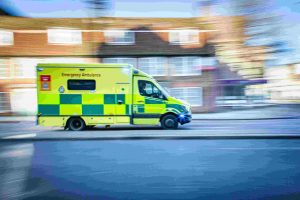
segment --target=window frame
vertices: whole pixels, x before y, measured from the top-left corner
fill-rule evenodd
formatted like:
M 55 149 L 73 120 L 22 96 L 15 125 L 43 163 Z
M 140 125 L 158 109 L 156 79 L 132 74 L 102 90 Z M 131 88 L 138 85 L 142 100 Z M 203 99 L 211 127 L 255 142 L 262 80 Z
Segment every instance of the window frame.
M 169 64 L 171 68 L 172 74 L 172 76 L 201 76 L 202 74 L 202 62 L 201 57 L 197 56 L 174 56 L 176 57 L 171 57 L 169 61 Z M 198 73 L 186 73 L 186 71 L 191 72 L 193 72 L 194 70 L 192 69 L 191 71 L 190 69 L 185 66 L 187 65 L 181 65 L 180 69 L 183 68 L 187 70 L 179 72 L 178 71 L 179 67 L 178 66 L 174 61 L 176 59 L 181 59 L 182 64 L 191 62 L 190 61 L 189 58 L 191 59 L 192 58 L 199 59 L 200 63 L 199 61 L 198 67 L 201 69 L 195 71 L 198 71 Z M 193 64 L 195 61 L 196 60 L 193 60 Z M 191 66 L 194 67 L 196 66 Z M 174 72 L 175 70 L 175 74 Z
M 203 94 L 203 87 L 173 87 L 175 88 L 170 88 L 170 91 L 171 95 L 176 97 L 173 93 L 172 89 L 173 90 L 183 90 L 183 98 L 181 97 L 177 97 L 177 98 L 185 100 L 191 104 L 191 106 L 198 107 L 203 106 L 204 95 Z M 188 93 L 188 89 L 198 89 L 200 92 L 201 90 L 200 94 L 201 102 L 199 101 L 201 103 L 195 104 L 190 103 L 190 101 L 185 97 L 189 97 L 196 98 L 198 96 L 187 96 L 186 94 Z
M 9 60 L 4 58 L 0 58 L 0 79 L 7 79 L 11 78 L 11 76 Z
M 199 31 L 197 30 L 190 29 L 188 30 L 170 30 L 169 33 L 169 43 L 172 45 L 185 45 L 198 44 L 200 43 L 199 40 L 200 39 L 199 35 Z M 186 39 L 190 37 L 189 34 L 196 34 L 191 36 L 196 38 L 192 41 Z M 178 34 L 177 36 L 174 34 Z M 178 37 L 177 39 L 176 41 L 176 37 Z
M 96 90 L 96 80 L 92 79 L 68 79 L 67 82 L 67 89 L 69 90 L 73 90 L 77 91 L 79 90 L 92 91 Z M 94 86 L 93 89 L 71 89 L 70 86 L 70 81 L 81 81 L 79 82 L 87 81 L 91 81 L 95 84 L 92 85 Z
M 166 76 L 168 71 L 168 66 L 169 62 L 167 57 L 159 56 L 155 56 L 153 57 L 142 57 L 138 58 L 138 68 L 152 76 Z M 147 62 L 149 70 L 145 70 L 142 68 L 145 68 L 145 66 L 146 65 L 140 64 L 144 62 L 145 63 Z M 154 63 L 153 60 L 158 61 L 161 59 L 162 66 L 157 65 L 158 62 Z M 162 70 L 163 72 L 161 73 L 157 73 L 161 71 L 158 69 L 164 69 Z M 155 64 L 152 64 L 153 63 Z M 154 72 L 156 73 L 153 73 Z
M 10 46 L 14 45 L 14 33 L 13 31 L 4 29 L 0 29 L 0 46 Z M 3 34 L 3 38 L 5 38 L 5 36 L 9 36 L 9 42 L 3 42 L 1 34 Z
M 106 57 L 102 58 L 101 62 L 104 63 L 109 64 L 113 64 L 117 63 L 122 64 L 130 64 L 134 66 L 132 67 L 137 67 L 138 60 L 136 59 L 138 58 L 132 57 Z M 110 62 L 112 61 L 116 60 L 115 61 L 117 62 Z M 128 60 L 126 61 L 124 60 Z M 128 61 L 129 60 L 129 63 Z M 123 62 L 124 61 L 126 62 Z
M 49 28 L 47 31 L 47 36 L 48 44 L 53 45 L 81 45 L 83 41 L 82 32 L 80 29 L 66 28 L 61 28 L 57 27 L 59 28 Z M 68 33 L 69 34 L 75 33 L 76 34 L 80 34 L 75 37 L 79 36 L 78 41 L 76 40 L 73 41 L 73 39 L 69 41 L 68 41 L 61 39 L 61 41 L 56 39 L 58 37 L 57 34 L 62 34 L 64 31 Z
M 106 30 L 103 32 L 105 44 L 112 45 L 134 45 L 135 43 L 135 33 L 134 31 L 126 30 Z M 110 35 L 109 37 L 109 34 L 114 33 L 119 33 L 117 32 L 122 33 L 125 35 L 127 32 L 132 34 L 132 36 L 131 41 L 109 41 L 109 38 L 114 38 L 114 37 L 118 38 L 116 36 Z M 125 38 L 127 37 L 122 37 Z

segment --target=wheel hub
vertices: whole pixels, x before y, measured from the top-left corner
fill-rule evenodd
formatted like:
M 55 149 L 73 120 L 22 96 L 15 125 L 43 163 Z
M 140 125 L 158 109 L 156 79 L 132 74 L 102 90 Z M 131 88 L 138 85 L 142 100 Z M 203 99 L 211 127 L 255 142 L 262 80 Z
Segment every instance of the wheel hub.
M 165 123 L 168 127 L 173 127 L 174 125 L 174 121 L 171 119 L 167 119 Z
M 81 122 L 77 121 L 76 121 L 74 122 L 73 123 L 74 127 L 77 128 L 81 127 Z

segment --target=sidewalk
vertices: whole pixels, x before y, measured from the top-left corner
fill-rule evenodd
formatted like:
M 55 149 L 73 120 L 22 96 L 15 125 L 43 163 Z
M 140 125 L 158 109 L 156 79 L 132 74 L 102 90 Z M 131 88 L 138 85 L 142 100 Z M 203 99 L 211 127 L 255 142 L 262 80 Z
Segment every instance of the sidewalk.
M 294 104 L 292 105 L 274 105 L 265 107 L 236 110 L 231 110 L 220 112 L 211 113 L 193 114 L 193 120 L 249 120 L 270 119 L 283 119 L 296 118 L 300 118 L 300 104 Z
M 8 122 L 6 123 L 21 122 L 31 122 L 36 121 L 36 116 L 0 116 L 0 123 L 4 123 Z
M 278 105 L 266 107 L 248 109 L 244 110 L 232 110 L 220 112 L 210 113 L 192 114 L 193 120 L 248 120 L 271 119 L 283 119 L 296 118 L 300 118 L 300 105 L 299 104 L 295 105 Z M 0 116 L 0 123 L 27 122 L 32 122 L 36 120 L 36 116 Z

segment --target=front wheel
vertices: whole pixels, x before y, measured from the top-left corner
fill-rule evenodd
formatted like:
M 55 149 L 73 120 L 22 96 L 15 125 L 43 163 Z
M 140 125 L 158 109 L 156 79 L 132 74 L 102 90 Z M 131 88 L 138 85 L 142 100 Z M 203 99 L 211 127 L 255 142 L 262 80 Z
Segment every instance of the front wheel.
M 178 124 L 177 117 L 173 115 L 167 115 L 163 117 L 161 121 L 161 127 L 165 129 L 176 129 L 178 128 Z
M 85 128 L 86 128 L 85 122 L 80 118 L 71 118 L 68 123 L 69 130 L 74 131 L 80 131 L 84 129 Z

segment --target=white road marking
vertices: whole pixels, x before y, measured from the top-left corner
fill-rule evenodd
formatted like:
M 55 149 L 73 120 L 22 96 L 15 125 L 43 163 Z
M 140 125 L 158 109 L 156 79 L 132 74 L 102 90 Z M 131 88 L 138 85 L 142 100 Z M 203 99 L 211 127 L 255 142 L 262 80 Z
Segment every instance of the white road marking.
M 214 149 L 225 150 L 300 150 L 300 147 L 269 147 L 271 148 L 265 147 L 260 147 L 262 148 L 256 147 L 244 147 L 246 148 L 241 147 L 233 148 L 235 147 L 231 148 L 224 147 L 226 148 L 216 148 Z M 212 149 L 214 148 L 209 148 Z
M 2 137 L 2 139 L 21 139 L 28 138 L 32 138 L 36 137 L 36 136 L 35 132 L 34 134 L 23 134 L 10 136 Z

